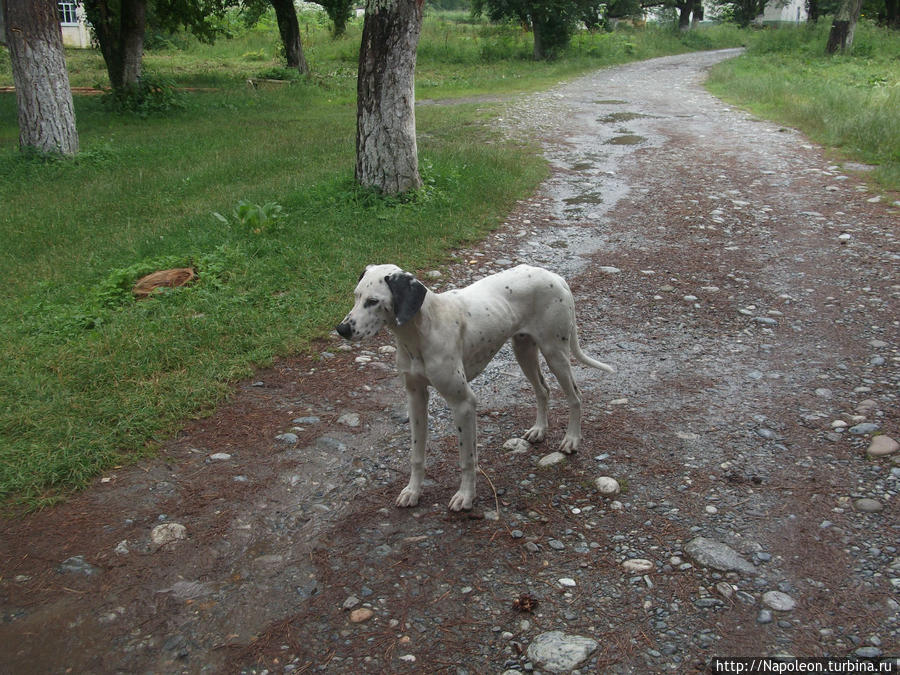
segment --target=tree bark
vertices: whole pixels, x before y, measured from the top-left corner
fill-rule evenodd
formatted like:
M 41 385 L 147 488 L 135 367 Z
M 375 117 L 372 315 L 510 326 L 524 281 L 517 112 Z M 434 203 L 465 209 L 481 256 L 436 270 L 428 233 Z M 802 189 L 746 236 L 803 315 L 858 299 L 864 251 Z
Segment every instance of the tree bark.
M 675 5 L 678 12 L 678 26 L 680 31 L 686 31 L 690 29 L 691 25 L 691 11 L 694 5 L 693 0 L 679 0 Z
M 285 50 L 288 68 L 295 68 L 302 74 L 309 74 L 309 69 L 303 51 L 298 19 L 293 0 L 271 0 L 275 12 L 280 34 Z
M 544 47 L 543 24 L 540 19 L 532 18 L 533 50 L 533 60 L 544 60 L 546 57 L 546 53 Z
M 833 20 L 826 46 L 826 53 L 833 54 L 839 51 L 844 52 L 851 51 L 854 33 L 861 9 L 862 0 L 843 0 L 840 7 Z
M 883 22 L 887 27 L 896 29 L 900 28 L 900 1 L 896 0 L 885 0 L 885 8 Z
M 367 0 L 358 72 L 357 134 L 356 139 L 356 179 L 362 186 L 373 187 L 386 194 L 397 194 L 420 188 L 422 184 L 418 169 L 414 103 L 414 78 L 417 46 L 422 24 L 422 0 Z
M 146 28 L 146 0 L 122 0 L 117 7 L 111 7 L 108 0 L 84 0 L 84 6 L 88 19 L 93 27 L 106 65 L 111 86 L 115 89 L 120 89 L 137 83 L 141 76 L 144 36 Z
M 807 9 L 808 13 L 807 22 L 814 24 L 818 22 L 819 15 L 820 13 L 819 8 L 819 4 L 818 0 L 807 0 Z
M 703 21 L 704 17 L 704 12 L 703 5 L 701 0 L 694 0 L 693 5 L 691 21 L 691 28 L 696 28 L 699 23 Z
M 31 149 L 41 152 L 74 155 L 79 148 L 71 90 L 69 84 L 61 33 L 55 0 L 0 0 L 3 14 L 16 94 L 20 149 L 24 151 Z

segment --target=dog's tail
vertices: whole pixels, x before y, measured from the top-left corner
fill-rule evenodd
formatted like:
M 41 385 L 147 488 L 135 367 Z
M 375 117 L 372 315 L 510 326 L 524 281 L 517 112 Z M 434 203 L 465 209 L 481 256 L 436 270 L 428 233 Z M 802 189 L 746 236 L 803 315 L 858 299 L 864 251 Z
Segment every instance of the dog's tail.
M 586 355 L 582 350 L 579 343 L 576 326 L 573 321 L 570 338 L 570 343 L 571 351 L 577 360 L 586 365 L 611 373 L 617 372 L 614 367 L 602 362 L 596 360 Z

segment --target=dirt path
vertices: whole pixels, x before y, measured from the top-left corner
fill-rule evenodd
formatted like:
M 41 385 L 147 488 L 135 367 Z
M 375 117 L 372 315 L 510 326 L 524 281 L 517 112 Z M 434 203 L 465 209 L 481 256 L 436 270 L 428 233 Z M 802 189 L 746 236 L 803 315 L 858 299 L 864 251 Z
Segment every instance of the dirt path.
M 582 347 L 620 370 L 608 378 L 577 368 L 585 398 L 585 442 L 580 454 L 546 469 L 536 465 L 561 440 L 564 411 L 556 389 L 548 442 L 516 453 L 501 447 L 532 424 L 532 394 L 505 349 L 478 382 L 481 467 L 478 504 L 472 514 L 450 514 L 445 506 L 456 487 L 455 442 L 443 402 L 433 399 L 427 492 L 418 508 L 395 510 L 392 499 L 406 482 L 407 424 L 387 338 L 348 352 L 337 339 L 321 346 L 322 358 L 288 360 L 239 386 L 232 401 L 210 418 L 189 424 L 157 461 L 111 473 L 64 506 L 3 526 L 0 542 L 0 670 L 7 672 L 332 672 L 501 673 L 507 670 L 637 673 L 702 671 L 713 656 L 790 654 L 807 656 L 898 655 L 900 578 L 898 503 L 898 454 L 868 456 L 875 434 L 898 438 L 900 252 L 898 212 L 795 132 L 752 119 L 712 98 L 698 85 L 708 67 L 732 52 L 676 56 L 599 72 L 511 106 L 501 123 L 513 133 L 540 133 L 555 172 L 498 232 L 436 275 L 419 272 L 436 291 L 525 260 L 565 273 L 577 297 Z M 554 664 L 537 648 L 552 631 L 587 639 L 561 649 L 571 661 Z M 703 555 L 710 541 L 729 547 L 734 559 L 716 564 Z M 593 481 L 611 475 L 624 489 L 604 498 Z M 164 533 L 186 537 L 158 545 L 152 530 L 168 523 Z

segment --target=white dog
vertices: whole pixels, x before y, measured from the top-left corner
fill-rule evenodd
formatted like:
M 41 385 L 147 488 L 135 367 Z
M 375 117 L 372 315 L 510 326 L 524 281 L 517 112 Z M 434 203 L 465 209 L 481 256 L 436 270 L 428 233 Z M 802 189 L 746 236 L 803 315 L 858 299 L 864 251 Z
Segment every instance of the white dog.
M 581 441 L 581 397 L 570 367 L 570 354 L 586 365 L 614 373 L 613 367 L 587 357 L 579 346 L 576 329 L 574 299 L 565 279 L 545 269 L 522 265 L 485 278 L 465 288 L 435 295 L 411 274 L 394 265 L 367 266 L 355 290 L 355 305 L 336 330 L 342 337 L 352 340 L 373 336 L 386 324 L 396 339 L 398 369 L 405 380 L 412 436 L 410 481 L 396 500 L 397 506 L 416 506 L 423 488 L 427 424 L 428 385 L 434 387 L 451 407 L 459 438 L 459 459 L 462 475 L 460 488 L 450 501 L 450 510 L 471 509 L 475 495 L 477 455 L 475 397 L 468 382 L 479 375 L 508 338 L 512 338 L 513 353 L 537 396 L 536 424 L 523 435 L 530 443 L 544 440 L 548 423 L 548 388 L 540 369 L 537 353 L 539 349 L 568 399 L 569 411 L 568 427 L 560 448 L 565 454 L 577 451 Z

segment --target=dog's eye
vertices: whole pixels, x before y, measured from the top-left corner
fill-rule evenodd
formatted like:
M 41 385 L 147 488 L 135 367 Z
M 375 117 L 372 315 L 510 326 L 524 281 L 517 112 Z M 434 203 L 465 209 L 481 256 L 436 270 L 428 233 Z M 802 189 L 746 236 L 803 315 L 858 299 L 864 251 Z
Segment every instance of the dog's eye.
M 364 306 L 365 308 L 371 307 L 378 304 L 379 303 L 378 299 L 370 298 L 365 301 Z

